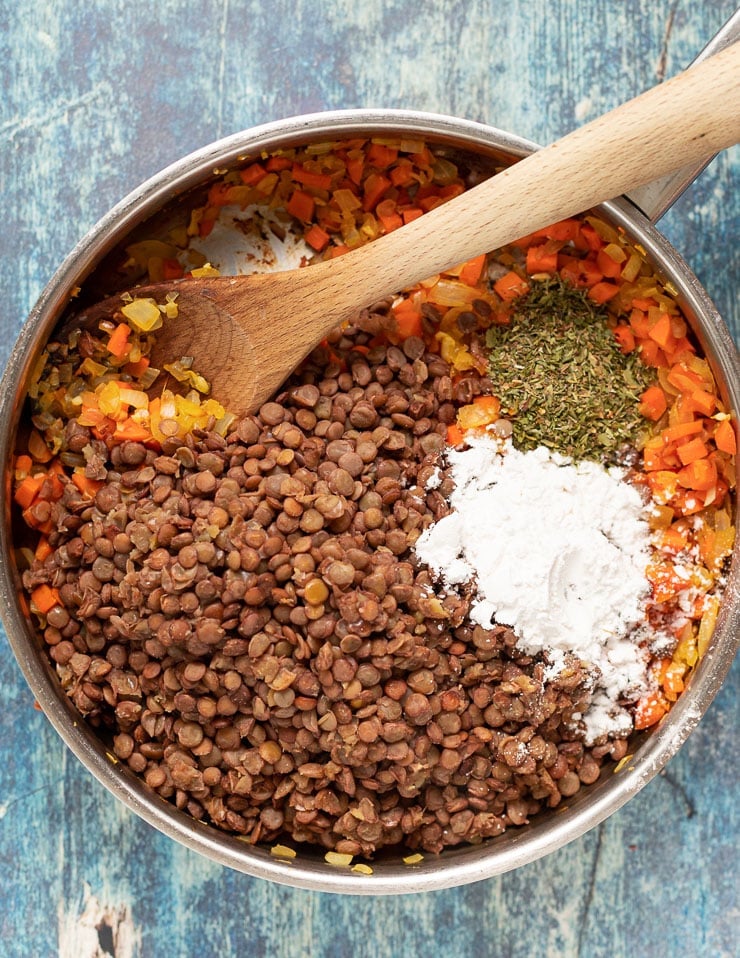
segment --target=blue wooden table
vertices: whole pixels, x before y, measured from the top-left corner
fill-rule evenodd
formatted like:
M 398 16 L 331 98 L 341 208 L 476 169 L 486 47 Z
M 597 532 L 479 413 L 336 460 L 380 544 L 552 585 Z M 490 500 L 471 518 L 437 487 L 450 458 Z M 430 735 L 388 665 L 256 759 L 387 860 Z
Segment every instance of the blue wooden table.
M 408 107 L 475 118 L 544 143 L 681 69 L 733 10 L 733 0 L 605 0 L 595 3 L 568 0 L 431 0 L 419 5 L 405 0 L 223 0 L 217 3 L 123 0 L 0 0 L 0 177 L 4 225 L 0 231 L 0 360 L 4 363 L 27 312 L 65 253 L 103 213 L 141 180 L 192 149 L 253 124 L 302 112 L 358 106 Z M 113 800 L 65 748 L 33 701 L 3 635 L 0 742 L 0 956 L 288 956 L 432 956 L 730 956 L 738 954 L 736 738 L 738 666 L 689 741 L 663 774 L 598 829 L 538 863 L 476 885 L 418 896 L 372 899 L 334 896 L 280 887 L 226 870 L 171 842 Z M 665 218 L 661 226 L 700 277 L 736 335 L 740 332 L 737 293 L 739 156 L 735 150 L 719 158 Z

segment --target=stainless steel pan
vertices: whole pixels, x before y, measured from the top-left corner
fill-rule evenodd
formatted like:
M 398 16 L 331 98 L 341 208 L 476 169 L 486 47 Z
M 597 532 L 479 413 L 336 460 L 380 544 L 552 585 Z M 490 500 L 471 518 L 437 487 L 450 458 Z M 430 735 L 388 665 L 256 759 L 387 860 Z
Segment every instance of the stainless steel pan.
M 14 557 L 9 468 L 22 414 L 30 370 L 51 333 L 64 314 L 73 288 L 83 285 L 95 295 L 111 292 L 107 257 L 139 231 L 149 234 L 177 215 L 185 200 L 223 169 L 261 151 L 359 135 L 418 135 L 487 167 L 520 158 L 537 148 L 533 143 L 494 128 L 454 118 L 408 111 L 353 110 L 291 118 L 230 136 L 184 158 L 139 187 L 102 219 L 69 255 L 49 283 L 26 322 L 10 358 L 0 389 L 0 461 L 6 465 L 0 496 L 2 519 L 0 526 L 0 596 L 3 620 L 15 655 L 41 707 L 69 747 L 108 790 L 142 818 L 171 837 L 221 863 L 250 874 L 286 884 L 319 890 L 360 894 L 393 894 L 431 890 L 480 880 L 526 864 L 570 842 L 601 822 L 640 790 L 678 750 L 707 709 L 725 677 L 736 652 L 740 630 L 740 546 L 736 547 L 719 621 L 710 648 L 681 698 L 660 727 L 636 741 L 633 758 L 616 775 L 608 768 L 594 785 L 582 789 L 565 807 L 538 816 L 531 824 L 479 845 L 448 850 L 410 867 L 398 855 L 382 854 L 369 877 L 329 866 L 318 851 L 287 862 L 271 857 L 269 849 L 253 847 L 191 819 L 163 801 L 123 766 L 111 761 L 105 746 L 76 714 L 39 647 L 39 639 L 19 604 L 20 581 Z M 691 169 L 602 206 L 599 213 L 644 247 L 656 271 L 679 291 L 679 301 L 714 370 L 725 401 L 736 412 L 740 407 L 740 381 L 736 348 L 722 320 L 690 268 L 653 225 L 699 171 Z M 707 56 L 735 40 L 740 32 L 740 16 L 736 16 L 701 54 Z

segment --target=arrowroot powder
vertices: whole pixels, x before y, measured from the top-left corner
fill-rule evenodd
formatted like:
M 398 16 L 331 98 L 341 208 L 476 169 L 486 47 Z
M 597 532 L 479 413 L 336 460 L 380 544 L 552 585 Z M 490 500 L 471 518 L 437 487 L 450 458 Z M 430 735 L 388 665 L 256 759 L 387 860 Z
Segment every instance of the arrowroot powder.
M 467 448 L 445 453 L 455 487 L 448 499 L 452 512 L 427 529 L 415 545 L 417 556 L 438 576 L 446 588 L 472 584 L 475 591 L 470 614 L 472 621 L 488 629 L 497 624 L 510 626 L 518 637 L 518 646 L 529 655 L 544 653 L 549 678 L 565 668 L 567 653 L 572 653 L 592 669 L 594 684 L 592 704 L 583 718 L 588 745 L 603 735 L 631 730 L 633 720 L 619 702 L 633 700 L 646 686 L 647 656 L 638 644 L 650 587 L 645 572 L 649 556 L 650 532 L 639 491 L 624 481 L 625 470 L 588 461 L 574 462 L 542 447 L 523 453 L 490 437 L 471 438 Z

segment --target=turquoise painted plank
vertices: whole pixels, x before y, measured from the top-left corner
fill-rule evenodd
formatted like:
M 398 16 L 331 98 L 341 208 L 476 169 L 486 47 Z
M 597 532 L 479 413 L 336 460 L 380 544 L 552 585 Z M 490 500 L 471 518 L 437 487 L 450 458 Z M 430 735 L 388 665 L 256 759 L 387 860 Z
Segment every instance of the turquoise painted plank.
M 60 261 L 91 225 L 136 184 L 190 150 L 255 123 L 308 111 L 365 106 L 408 107 L 481 120 L 544 143 L 680 69 L 734 9 L 727 0 L 605 0 L 600 4 L 555 0 L 431 0 L 420 6 L 400 0 L 272 0 L 230 0 L 204 5 L 167 0 L 155 4 L 104 0 L 82 5 L 69 0 L 0 0 L 0 180 L 5 222 L 0 233 L 0 359 L 4 365 L 25 315 Z M 112 954 L 113 936 L 94 927 L 103 914 L 117 928 L 115 956 L 349 956 L 604 956 L 735 956 L 740 931 L 736 890 L 738 823 L 734 752 L 740 667 L 736 666 L 708 714 L 666 771 L 601 827 L 540 862 L 476 885 L 418 896 L 383 899 L 332 896 L 283 888 L 228 871 L 172 843 L 113 801 L 68 752 L 34 704 L 5 640 L 0 637 L 3 676 L 0 720 L 0 957 Z M 701 279 L 737 336 L 740 331 L 737 236 L 740 160 L 736 149 L 719 159 L 666 217 L 661 226 Z

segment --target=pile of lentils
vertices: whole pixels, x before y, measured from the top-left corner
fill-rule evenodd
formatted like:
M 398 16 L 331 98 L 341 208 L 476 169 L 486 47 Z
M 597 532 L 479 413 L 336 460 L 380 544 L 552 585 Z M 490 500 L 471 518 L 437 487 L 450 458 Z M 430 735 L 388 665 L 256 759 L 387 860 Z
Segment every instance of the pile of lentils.
M 446 431 L 460 405 L 491 388 L 475 371 L 453 380 L 448 364 L 413 336 L 400 345 L 376 345 L 367 321 L 317 349 L 276 398 L 237 424 L 226 438 L 207 430 L 164 442 L 160 452 L 130 441 L 109 449 L 74 421 L 66 426 L 66 445 L 72 451 L 88 450 L 88 476 L 104 482 L 91 505 L 70 481 L 53 509 L 53 554 L 24 573 L 26 589 L 45 582 L 59 589 L 63 605 L 50 611 L 43 636 L 64 688 L 81 714 L 104 736 L 112 753 L 161 796 L 196 818 L 255 843 L 288 839 L 367 858 L 385 845 L 428 851 L 496 836 L 598 779 L 604 757 L 620 758 L 627 752 L 625 739 L 584 747 L 576 721 L 590 703 L 590 679 L 578 661 L 555 681 L 543 682 L 544 664 L 519 652 L 511 629 L 474 626 L 467 620 L 470 596 L 439 594 L 429 571 L 416 561 L 412 547 L 423 530 L 446 513 L 450 481 L 440 469 Z

